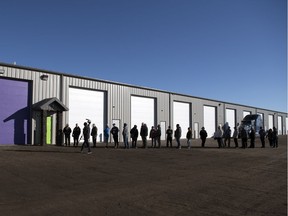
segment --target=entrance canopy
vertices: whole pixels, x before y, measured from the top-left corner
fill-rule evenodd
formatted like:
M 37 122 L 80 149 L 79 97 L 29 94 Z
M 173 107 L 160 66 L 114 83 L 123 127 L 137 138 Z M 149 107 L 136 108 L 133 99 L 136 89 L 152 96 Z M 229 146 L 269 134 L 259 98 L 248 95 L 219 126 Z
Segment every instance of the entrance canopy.
M 43 111 L 56 112 L 60 112 L 67 111 L 69 110 L 60 100 L 55 97 L 51 98 L 48 98 L 43 100 L 36 103 L 32 105 L 33 110 L 38 111 Z

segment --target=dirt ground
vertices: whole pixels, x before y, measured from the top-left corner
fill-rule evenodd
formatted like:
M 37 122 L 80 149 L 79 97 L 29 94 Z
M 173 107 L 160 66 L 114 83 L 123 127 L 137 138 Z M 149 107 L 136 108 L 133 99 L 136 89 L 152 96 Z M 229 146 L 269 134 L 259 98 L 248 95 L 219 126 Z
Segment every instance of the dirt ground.
M 159 149 L 117 149 L 111 148 L 107 149 L 100 147 L 94 149 L 91 155 L 80 153 L 80 148 L 49 146 L 0 146 L 0 185 L 1 189 L 0 204 L 0 214 L 6 216 L 15 215 L 19 216 L 68 215 L 98 215 L 129 215 L 134 216 L 155 215 L 159 216 L 178 215 L 208 215 L 215 216 L 220 215 L 283 216 L 287 216 L 287 136 L 279 136 L 279 148 L 260 148 L 259 140 L 256 141 L 256 149 L 229 148 L 221 149 L 216 148 L 216 141 L 208 139 L 206 148 L 200 148 L 200 140 L 192 140 L 193 149 L 169 149 L 163 148 Z

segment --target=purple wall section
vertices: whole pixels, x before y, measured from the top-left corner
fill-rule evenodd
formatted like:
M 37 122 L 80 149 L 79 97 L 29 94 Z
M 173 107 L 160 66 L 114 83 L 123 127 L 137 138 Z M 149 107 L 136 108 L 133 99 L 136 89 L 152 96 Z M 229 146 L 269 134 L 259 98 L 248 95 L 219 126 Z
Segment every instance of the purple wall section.
M 30 121 L 30 114 L 29 91 L 29 82 L 16 80 L 4 79 L 0 79 L 0 144 L 16 144 L 21 145 L 26 144 L 29 140 L 29 134 L 28 125 Z

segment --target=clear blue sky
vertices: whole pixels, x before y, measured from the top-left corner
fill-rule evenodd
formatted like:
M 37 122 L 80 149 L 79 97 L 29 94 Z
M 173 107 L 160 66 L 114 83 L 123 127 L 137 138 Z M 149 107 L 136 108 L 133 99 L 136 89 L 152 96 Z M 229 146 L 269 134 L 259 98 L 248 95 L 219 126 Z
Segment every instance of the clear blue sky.
M 51 0 L 47 1 L 35 0 L 1 0 L 0 24 L 1 28 L 0 45 L 0 61 L 44 69 L 153 88 L 200 97 L 287 112 L 287 0 L 76 0 Z

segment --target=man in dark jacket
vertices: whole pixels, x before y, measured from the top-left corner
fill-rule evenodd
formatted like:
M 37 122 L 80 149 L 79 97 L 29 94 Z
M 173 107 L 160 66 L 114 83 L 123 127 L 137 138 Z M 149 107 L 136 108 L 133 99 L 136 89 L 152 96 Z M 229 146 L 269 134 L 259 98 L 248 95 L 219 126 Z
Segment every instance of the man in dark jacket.
M 166 131 L 167 138 L 166 136 L 167 142 L 166 143 L 166 147 L 169 147 L 169 143 L 171 148 L 172 148 L 172 143 L 173 131 L 169 125 L 168 128 Z
M 79 141 L 79 137 L 81 133 L 81 130 L 79 126 L 77 125 L 79 124 L 76 124 L 73 130 L 72 134 L 74 141 L 73 147 L 74 145 L 74 147 L 78 147 Z
M 144 123 L 143 122 L 140 130 L 140 135 L 142 139 L 143 144 L 143 148 L 147 148 L 147 143 L 148 129 L 147 125 Z
M 250 141 L 250 145 L 249 148 L 255 148 L 255 130 L 252 128 L 249 134 Z
M 204 127 L 202 127 L 200 133 L 200 137 L 202 141 L 202 142 L 201 146 L 204 147 L 205 147 L 206 137 L 207 139 L 207 133 Z
M 114 122 L 113 125 L 113 126 L 111 130 L 110 131 L 111 135 L 112 134 L 114 142 L 114 147 L 117 148 L 119 147 L 119 143 L 118 138 L 119 129 L 115 124 Z
M 96 146 L 98 132 L 98 129 L 95 124 L 92 124 L 92 128 L 91 133 L 93 145 L 94 149 Z
M 81 152 L 83 153 L 84 146 L 85 147 L 89 148 L 88 149 L 88 154 L 91 154 L 92 153 L 90 147 L 89 141 L 90 135 L 90 128 L 89 123 L 88 125 L 85 121 L 84 126 L 83 131 L 82 131 L 84 139 L 84 141 L 81 148 Z
M 176 128 L 174 135 L 175 138 L 177 143 L 177 148 L 180 149 L 181 149 L 181 146 L 180 139 L 182 135 L 182 130 L 179 124 L 178 125 L 177 123 Z
M 132 148 L 137 148 L 137 142 L 139 131 L 138 133 L 137 125 L 133 125 L 135 126 L 130 130 L 130 135 L 132 139 Z
M 63 130 L 64 135 L 65 139 L 65 146 L 68 146 L 66 145 L 70 146 L 70 136 L 72 131 L 68 124 L 67 123 Z

